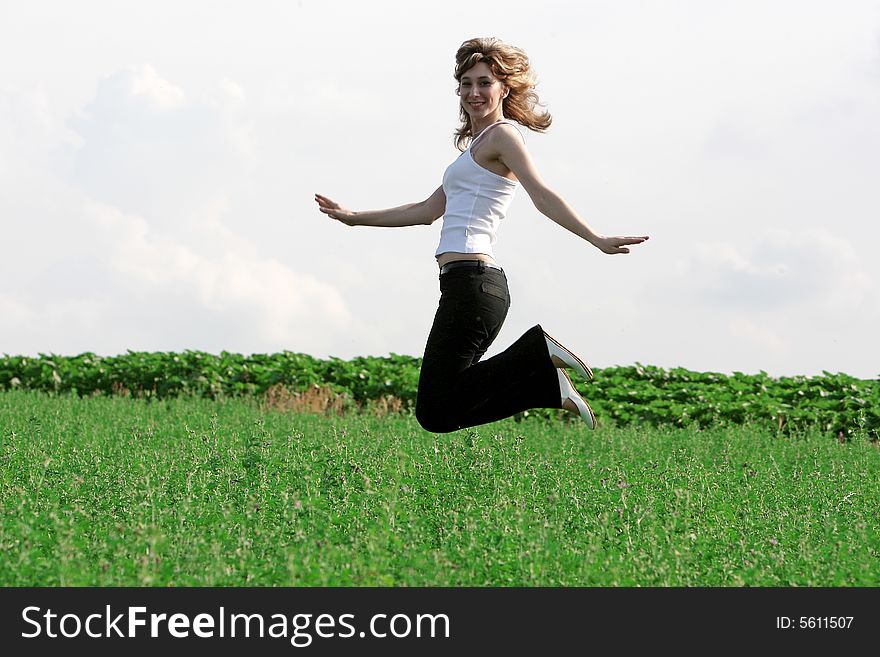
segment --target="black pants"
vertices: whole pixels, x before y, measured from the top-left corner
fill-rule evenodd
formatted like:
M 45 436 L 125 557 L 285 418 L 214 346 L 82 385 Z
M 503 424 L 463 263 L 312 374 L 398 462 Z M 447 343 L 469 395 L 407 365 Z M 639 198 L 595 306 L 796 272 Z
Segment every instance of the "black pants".
M 508 312 L 510 300 L 506 277 L 502 270 L 480 266 L 456 268 L 440 276 L 441 299 L 426 346 L 420 375 L 415 416 L 426 431 L 442 433 L 496 421 L 533 408 L 561 408 L 561 401 L 556 367 L 552 364 L 541 325 L 534 326 L 503 352 L 484 361 L 480 360 L 499 332 Z

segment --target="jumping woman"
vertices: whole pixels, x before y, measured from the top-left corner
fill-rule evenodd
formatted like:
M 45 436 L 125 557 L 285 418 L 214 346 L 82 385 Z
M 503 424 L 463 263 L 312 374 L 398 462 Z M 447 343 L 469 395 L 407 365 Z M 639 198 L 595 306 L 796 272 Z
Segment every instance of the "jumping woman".
M 424 352 L 416 403 L 416 417 L 426 431 L 443 433 L 492 422 L 532 408 L 562 408 L 581 417 L 592 429 L 597 425 L 592 409 L 576 390 L 564 368 L 569 368 L 585 379 L 593 378 L 589 365 L 535 324 L 506 350 L 486 360 L 480 360 L 499 333 L 511 302 L 505 273 L 493 256 L 497 230 L 520 183 L 539 212 L 607 254 L 629 254 L 628 246 L 643 243 L 648 237 L 608 237 L 594 231 L 560 196 L 548 188 L 538 172 L 515 123 L 543 133 L 552 122 L 549 113 L 537 111 L 536 78 L 524 51 L 490 37 L 465 41 L 456 53 L 455 76 L 460 104 L 461 124 L 454 137 L 461 154 L 446 170 L 440 187 L 426 200 L 389 209 L 363 212 L 350 211 L 322 194 L 314 196 L 321 212 L 347 225 L 392 227 L 431 224 L 443 216 L 440 242 L 435 254 L 439 268 L 440 301 Z

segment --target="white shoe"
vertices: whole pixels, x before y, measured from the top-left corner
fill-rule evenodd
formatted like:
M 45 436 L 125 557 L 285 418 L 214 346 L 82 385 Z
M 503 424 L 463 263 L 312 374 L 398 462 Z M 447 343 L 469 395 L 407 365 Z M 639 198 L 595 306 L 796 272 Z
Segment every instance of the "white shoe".
M 579 375 L 585 379 L 589 380 L 593 380 L 593 374 L 588 365 L 572 352 L 561 344 L 556 339 L 544 332 L 545 338 L 550 356 L 555 356 L 565 363 L 565 365 L 577 371 Z
M 578 393 L 565 370 L 559 369 L 558 374 L 562 404 L 567 400 L 572 401 L 577 408 L 581 418 L 591 429 L 595 429 L 597 424 L 595 416 L 588 403 Z

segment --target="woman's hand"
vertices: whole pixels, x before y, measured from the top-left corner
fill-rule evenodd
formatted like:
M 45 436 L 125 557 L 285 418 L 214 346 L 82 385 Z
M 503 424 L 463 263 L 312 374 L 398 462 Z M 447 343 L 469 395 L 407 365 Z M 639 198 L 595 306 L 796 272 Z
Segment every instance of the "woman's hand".
M 640 244 L 649 239 L 648 236 L 636 237 L 605 237 L 603 236 L 594 242 L 595 246 L 605 253 L 610 254 L 627 254 L 631 250 L 626 246 Z
M 319 210 L 334 219 L 351 226 L 357 225 L 356 216 L 356 212 L 346 209 L 330 199 L 319 194 L 315 194 L 315 199 L 319 206 Z

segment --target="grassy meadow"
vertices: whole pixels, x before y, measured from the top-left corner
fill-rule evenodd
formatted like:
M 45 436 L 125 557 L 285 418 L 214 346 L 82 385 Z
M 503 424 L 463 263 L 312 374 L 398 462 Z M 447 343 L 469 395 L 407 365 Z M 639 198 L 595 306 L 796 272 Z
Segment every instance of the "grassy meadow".
M 155 401 L 6 391 L 0 397 L 0 585 L 281 586 L 880 586 L 880 448 L 861 435 L 842 443 L 820 430 L 781 435 L 770 427 L 753 425 L 698 429 L 605 426 L 593 433 L 578 423 L 536 418 L 510 420 L 441 436 L 424 432 L 410 414 L 308 414 L 269 410 L 255 398 L 224 399 L 178 398 Z

